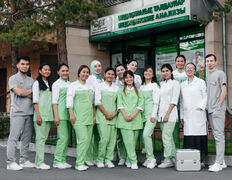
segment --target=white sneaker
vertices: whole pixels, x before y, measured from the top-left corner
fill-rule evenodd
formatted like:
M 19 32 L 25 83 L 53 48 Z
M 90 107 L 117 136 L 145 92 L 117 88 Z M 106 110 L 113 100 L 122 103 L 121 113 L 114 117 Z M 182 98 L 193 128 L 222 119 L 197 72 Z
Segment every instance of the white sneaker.
M 75 166 L 75 169 L 79 171 L 86 171 L 88 169 L 85 165 L 81 165 L 79 166 Z
M 148 159 L 147 168 L 152 169 L 157 165 L 156 160 L 157 159 L 151 158 L 153 159 Z
M 148 159 L 146 159 L 142 165 L 145 167 L 147 167 L 148 163 Z
M 106 163 L 105 162 L 105 167 L 110 168 L 114 168 L 116 166 L 110 161 Z
M 174 163 L 172 164 L 175 164 L 176 160 L 177 159 L 173 158 L 170 160 Z
M 143 147 L 141 152 L 142 154 L 146 154 L 146 149 Z
M 86 165 L 82 165 L 85 166 L 88 170 L 89 167 Z
M 133 170 L 138 169 L 138 165 L 136 164 L 131 164 L 131 169 L 135 169 Z
M 66 165 L 66 168 L 71 168 L 73 166 L 65 162 L 63 163 L 65 167 Z
M 94 166 L 96 163 L 92 160 L 87 160 L 85 161 L 86 165 L 90 166 Z
M 34 168 L 35 166 L 35 164 L 29 161 L 27 161 L 19 165 L 22 167 L 25 168 Z
M 204 162 L 201 163 L 201 168 L 204 168 L 205 166 Z
M 118 163 L 119 166 L 123 166 L 125 163 L 125 159 L 120 159 Z
M 210 167 L 208 170 L 208 171 L 213 172 L 217 172 L 222 171 L 222 167 L 219 163 L 215 163 L 211 166 Z
M 100 162 L 97 162 L 96 164 L 98 168 L 103 168 L 104 167 L 104 163 Z
M 223 169 L 227 168 L 227 166 L 225 162 L 225 160 L 223 160 L 223 164 L 222 162 L 221 166 Z M 215 164 L 211 165 L 208 167 L 210 168 Z
M 223 169 L 227 168 L 227 166 L 225 162 L 225 160 L 223 160 L 223 164 L 222 162 L 221 166 Z
M 43 170 L 47 170 L 50 169 L 50 166 L 44 163 L 40 164 L 42 165 L 35 165 L 35 168 Z
M 164 160 L 159 166 L 158 164 L 158 168 L 169 168 L 174 166 L 174 163 L 172 161 L 168 160 Z
M 67 168 L 64 163 L 56 163 L 58 164 L 53 164 L 54 169 L 55 168 L 62 169 L 66 169 Z
M 126 162 L 125 165 L 126 163 L 126 167 L 131 168 L 132 164 L 131 166 L 131 163 Z
M 12 163 L 8 164 L 7 165 L 7 170 L 15 170 L 16 171 L 21 170 L 24 168 L 22 167 L 15 162 Z

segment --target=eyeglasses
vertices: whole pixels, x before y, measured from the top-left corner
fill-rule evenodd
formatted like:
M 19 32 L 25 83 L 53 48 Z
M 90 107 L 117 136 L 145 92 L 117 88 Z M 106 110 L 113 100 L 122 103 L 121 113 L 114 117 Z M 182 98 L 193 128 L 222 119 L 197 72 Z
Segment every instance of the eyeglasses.
M 186 70 L 192 71 L 196 69 L 193 67 L 186 67 Z

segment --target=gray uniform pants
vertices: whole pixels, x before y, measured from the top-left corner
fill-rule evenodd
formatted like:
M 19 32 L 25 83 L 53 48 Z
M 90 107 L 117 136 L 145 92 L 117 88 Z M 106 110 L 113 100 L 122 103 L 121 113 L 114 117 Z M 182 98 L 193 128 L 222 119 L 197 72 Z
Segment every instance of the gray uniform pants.
M 225 124 L 225 111 L 221 110 L 216 110 L 215 112 L 211 113 L 208 114 L 210 125 L 212 129 L 213 135 L 215 140 L 216 150 L 216 157 L 215 162 L 221 164 L 222 164 L 224 159 L 225 145 L 225 136 L 224 132 Z
M 33 116 L 27 115 L 29 116 L 11 116 L 10 119 L 10 134 L 8 138 L 7 149 L 7 165 L 16 161 L 15 154 L 17 143 L 18 142 L 20 136 L 21 143 L 20 152 L 20 158 L 19 163 L 23 163 L 28 160 L 28 154 L 29 144 L 31 140 L 32 130 L 33 126 L 32 125 L 32 120 Z

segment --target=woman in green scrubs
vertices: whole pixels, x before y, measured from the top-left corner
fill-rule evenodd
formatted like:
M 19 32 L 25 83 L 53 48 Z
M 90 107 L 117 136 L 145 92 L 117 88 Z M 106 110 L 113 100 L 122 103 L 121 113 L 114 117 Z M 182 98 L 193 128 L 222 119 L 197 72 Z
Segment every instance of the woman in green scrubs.
M 95 108 L 93 105 L 93 99 L 94 91 L 93 87 L 89 84 L 85 83 L 88 78 L 90 73 L 89 67 L 85 65 L 82 65 L 78 70 L 78 80 L 70 84 L 68 88 L 67 95 L 67 107 L 69 110 L 70 117 L 70 121 L 76 134 L 77 147 L 76 156 L 76 164 L 75 169 L 80 170 L 78 171 L 83 171 L 88 169 L 88 166 L 84 165 L 84 163 L 86 159 L 86 153 L 90 144 L 92 133 L 93 125 L 95 122 Z
M 93 127 L 93 132 L 90 145 L 87 152 L 86 156 L 86 160 L 85 162 L 88 166 L 92 166 L 96 165 L 96 161 L 98 153 L 98 148 L 99 136 L 98 131 L 96 126 Z M 88 78 L 86 82 L 92 86 L 93 86 L 95 92 L 99 83 L 103 82 L 103 80 L 101 77 L 102 67 L 101 62 L 97 60 L 93 60 L 90 65 L 90 71 L 91 75 Z
M 121 128 L 120 129 L 126 149 L 129 162 L 127 162 L 127 167 L 131 167 L 131 169 L 138 169 L 137 160 L 136 150 L 135 150 L 138 137 L 139 133 L 139 130 L 143 128 L 142 118 L 141 115 L 141 111 L 143 111 L 144 100 L 142 95 L 139 89 L 136 88 L 134 81 L 134 76 L 133 72 L 129 70 L 124 72 L 124 82 L 125 84 L 123 88 L 119 90 L 118 95 L 117 105 L 118 107 L 119 113 L 117 121 L 117 128 Z
M 52 89 L 52 85 L 49 79 L 51 72 L 50 66 L 47 64 L 41 64 L 39 68 L 39 74 L 37 78 L 37 79 L 33 85 L 33 102 L 35 111 L 34 114 L 34 123 L 36 135 L 36 148 L 35 167 L 38 169 L 50 169 L 50 166 L 45 164 L 44 161 L 44 154 L 45 142 L 48 137 L 49 132 L 51 124 L 51 123 L 54 119 L 52 108 L 52 95 L 51 91 Z
M 146 154 L 146 160 L 143 164 L 143 167 L 144 166 L 151 169 L 155 167 L 157 165 L 156 160 L 154 156 L 153 147 L 152 136 L 157 120 L 157 114 L 159 102 L 160 91 L 158 86 L 156 83 L 156 77 L 155 79 L 153 68 L 149 66 L 144 71 L 142 79 L 142 85 L 140 88 L 142 95 L 143 93 L 144 99 L 144 104 L 143 119 L 143 123 L 145 123 L 145 126 L 143 132 L 143 136 L 145 148 L 147 153 Z
M 116 141 L 116 136 L 117 132 L 115 124 L 116 124 L 116 117 L 118 113 L 117 110 L 116 103 L 118 88 L 113 82 L 115 78 L 115 70 L 112 68 L 107 68 L 105 71 L 104 75 L 105 79 L 105 82 L 100 83 L 96 89 L 95 94 L 95 106 L 97 106 L 96 115 L 96 122 L 99 135 L 100 139 L 98 148 L 97 165 L 100 168 L 105 166 L 105 167 L 111 168 L 115 167 L 113 163 L 112 163 Z M 104 164 L 105 161 L 105 165 Z
M 56 168 L 63 169 L 67 168 L 71 168 L 70 164 L 66 163 L 66 154 L 69 142 L 70 132 L 70 128 L 71 126 L 69 120 L 69 114 L 68 110 L 66 106 L 67 88 L 69 87 L 70 83 L 68 80 L 69 76 L 69 66 L 66 64 L 60 64 L 58 67 L 58 72 L 57 72 L 60 78 L 53 83 L 52 88 L 52 100 L 54 116 L 54 124 L 57 125 L 57 138 L 56 151 L 54 157 L 53 167 Z

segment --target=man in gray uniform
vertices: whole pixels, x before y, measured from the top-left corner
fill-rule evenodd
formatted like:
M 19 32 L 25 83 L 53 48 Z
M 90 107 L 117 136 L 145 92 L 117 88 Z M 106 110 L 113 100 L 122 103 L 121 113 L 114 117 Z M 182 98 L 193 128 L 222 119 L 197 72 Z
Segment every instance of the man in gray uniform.
M 30 58 L 26 56 L 22 56 L 17 59 L 17 63 L 18 73 L 10 77 L 9 82 L 9 87 L 11 96 L 10 117 L 10 134 L 8 138 L 7 149 L 7 169 L 12 170 L 20 170 L 24 168 L 34 167 L 34 163 L 28 162 L 28 151 L 32 133 L 33 106 L 32 101 L 32 86 L 34 81 L 31 77 L 27 76 L 29 69 Z M 15 154 L 17 143 L 20 137 L 21 142 L 19 166 L 16 162 Z
M 217 63 L 216 56 L 213 54 L 209 54 L 205 57 L 206 63 L 206 65 L 209 71 L 209 73 L 206 78 L 207 84 L 207 88 L 208 100 L 207 104 L 208 114 L 210 125 L 212 129 L 213 135 L 215 140 L 216 148 L 216 156 L 215 163 L 209 167 L 208 171 L 217 172 L 222 170 L 222 169 L 227 167 L 224 160 L 225 144 L 225 136 L 224 132 L 225 124 L 225 120 L 226 104 L 225 100 L 227 92 L 226 85 L 227 87 L 226 77 L 225 73 L 223 71 L 216 69 Z

